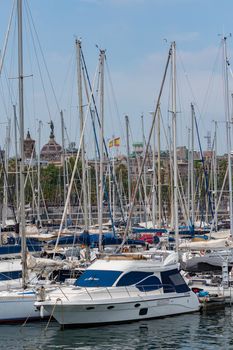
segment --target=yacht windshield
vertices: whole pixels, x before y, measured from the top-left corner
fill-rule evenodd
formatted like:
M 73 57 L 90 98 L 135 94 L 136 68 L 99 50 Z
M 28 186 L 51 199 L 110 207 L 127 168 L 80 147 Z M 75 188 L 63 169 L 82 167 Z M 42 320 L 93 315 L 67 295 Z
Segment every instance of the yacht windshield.
M 122 273 L 121 271 L 103 270 L 87 270 L 75 281 L 75 286 L 84 287 L 111 287 L 117 279 Z

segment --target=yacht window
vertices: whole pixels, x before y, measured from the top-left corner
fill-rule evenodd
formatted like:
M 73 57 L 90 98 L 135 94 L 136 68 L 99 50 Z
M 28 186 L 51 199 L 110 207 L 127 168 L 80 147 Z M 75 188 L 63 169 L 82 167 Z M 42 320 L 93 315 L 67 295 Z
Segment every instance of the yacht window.
M 169 293 L 173 291 L 172 289 L 174 288 L 177 293 L 182 293 L 186 292 L 190 290 L 189 288 L 182 277 L 177 269 L 176 269 L 168 271 L 162 272 L 161 271 L 161 275 L 164 291 L 164 293 Z
M 147 272 L 135 271 L 131 271 L 131 272 L 124 274 L 117 283 L 116 286 L 127 286 L 136 284 L 147 277 L 152 275 L 154 273 L 152 272 Z
M 185 283 L 183 277 L 178 273 L 179 274 L 170 275 L 170 278 L 174 285 L 177 286 L 183 285 Z
M 151 276 L 136 284 L 136 286 L 141 292 L 146 291 L 144 292 L 156 290 L 161 288 L 162 287 L 161 282 L 156 276 Z
M 76 281 L 74 285 L 76 286 L 83 287 L 111 287 L 117 279 L 122 273 L 121 271 L 101 270 L 86 270 Z

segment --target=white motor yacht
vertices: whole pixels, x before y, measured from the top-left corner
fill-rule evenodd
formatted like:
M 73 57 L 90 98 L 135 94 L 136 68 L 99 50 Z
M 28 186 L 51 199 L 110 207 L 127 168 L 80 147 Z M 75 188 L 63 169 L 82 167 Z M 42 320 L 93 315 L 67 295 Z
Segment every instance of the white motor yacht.
M 74 285 L 70 286 L 61 286 L 50 292 L 46 293 L 45 297 L 36 302 L 37 307 L 43 306 L 47 312 L 53 316 L 62 326 L 75 326 L 94 325 L 133 321 L 192 312 L 199 310 L 200 305 L 197 297 L 190 289 L 179 272 L 178 265 L 174 259 L 177 255 L 173 253 L 162 262 L 152 258 L 139 254 L 108 256 L 93 263 L 76 281 Z

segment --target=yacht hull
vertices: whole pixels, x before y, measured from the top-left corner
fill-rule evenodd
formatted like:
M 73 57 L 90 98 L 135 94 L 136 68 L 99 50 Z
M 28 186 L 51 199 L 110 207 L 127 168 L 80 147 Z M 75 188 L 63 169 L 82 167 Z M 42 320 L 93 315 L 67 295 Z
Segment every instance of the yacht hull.
M 141 298 L 130 301 L 108 300 L 107 302 L 97 303 L 89 303 L 71 304 L 57 301 L 55 306 L 47 301 L 43 303 L 45 310 L 50 314 L 52 313 L 53 317 L 63 326 L 73 326 L 96 325 L 112 323 L 119 323 L 136 321 L 180 314 L 194 312 L 199 310 L 199 303 L 196 297 L 196 295 L 191 292 L 185 295 L 172 297 L 154 298 Z

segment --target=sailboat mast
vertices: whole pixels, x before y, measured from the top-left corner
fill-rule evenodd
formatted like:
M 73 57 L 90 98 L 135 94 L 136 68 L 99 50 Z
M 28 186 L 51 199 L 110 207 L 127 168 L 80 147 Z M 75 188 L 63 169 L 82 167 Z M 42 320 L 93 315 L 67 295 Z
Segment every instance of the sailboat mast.
M 144 220 L 146 224 L 146 228 L 147 226 L 147 186 L 146 169 L 146 163 L 145 161 L 145 165 L 143 169 L 143 178 L 144 196 Z M 145 138 L 144 121 L 144 117 L 145 116 L 141 115 L 142 132 L 143 148 L 143 157 L 146 157 L 147 155 L 145 151 L 146 143 Z
M 127 223 L 126 226 L 121 245 L 118 247 L 117 251 L 123 250 L 122 249 L 127 237 L 133 212 L 134 204 L 135 204 L 136 196 L 138 192 L 141 179 L 146 159 L 144 156 L 137 179 L 137 180 L 132 197 L 132 201 L 131 201 L 129 210 Z M 148 141 L 146 145 L 146 149 L 145 154 L 148 154 L 148 151 L 153 131 L 153 129 L 160 102 L 161 97 L 163 90 L 164 85 L 171 56 L 171 49 L 170 47 L 166 64 L 161 86 L 158 97 L 154 114 L 151 129 L 150 129 Z
M 191 149 L 190 142 L 191 130 L 192 129 L 188 128 L 188 171 L 187 188 L 187 198 L 188 220 L 189 225 L 191 226 L 192 222 L 191 224 L 190 206 L 190 180 L 191 170 L 190 172 L 191 166 Z
M 130 207 L 131 199 L 131 179 L 130 162 L 130 154 L 129 137 L 129 119 L 127 115 L 125 116 L 126 128 L 126 134 L 127 152 L 127 161 L 128 179 L 128 203 Z
M 100 214 L 99 209 L 100 211 L 99 204 L 99 180 L 98 165 L 97 161 L 98 159 L 98 155 L 97 157 L 98 151 L 98 146 L 95 142 L 94 145 L 95 162 L 94 164 L 95 170 L 95 182 L 96 198 L 98 214 L 98 220 L 99 222 Z M 94 128 L 95 130 L 96 122 L 96 117 L 95 110 L 91 109 L 90 112 L 92 116 L 93 120 L 93 127 L 94 125 L 93 132 L 94 133 L 93 137 L 95 137 Z
M 158 190 L 158 225 L 160 229 L 162 225 L 162 214 L 161 195 L 161 156 L 160 152 L 161 148 L 160 129 L 160 125 L 161 111 L 160 106 L 159 104 L 158 110 L 158 114 L 157 119 L 158 117 L 157 132 L 158 151 Z
M 18 155 L 17 138 L 17 122 L 16 107 L 17 106 L 13 105 L 14 115 L 14 128 L 15 146 L 15 185 L 16 191 L 15 189 L 16 197 L 16 212 L 17 224 L 19 221 L 19 194 L 18 189 L 19 191 L 18 178 Z
M 233 201 L 232 192 L 232 176 L 231 155 L 231 123 L 229 107 L 229 94 L 228 73 L 228 66 L 229 64 L 227 56 L 227 48 L 226 43 L 227 37 L 223 37 L 223 44 L 224 66 L 224 84 L 225 110 L 226 126 L 227 142 L 228 164 L 228 172 L 229 190 L 229 194 L 230 226 L 230 230 L 231 236 L 232 238 L 233 230 L 233 206 L 232 199 Z
M 174 176 L 173 171 L 173 155 L 172 136 L 171 127 L 172 126 L 168 125 L 168 129 L 169 147 L 169 163 L 170 179 L 169 183 L 170 187 L 170 225 L 173 229 L 174 225 L 174 201 L 173 180 Z
M 91 194 L 92 190 L 91 173 L 91 168 L 88 164 L 87 169 L 87 188 L 88 204 L 88 217 L 89 227 L 91 226 L 92 222 L 91 207 L 92 209 L 91 204 Z
M 194 107 L 192 103 L 191 106 L 191 222 L 193 226 L 194 224 L 194 186 L 194 120 L 195 116 Z
M 177 137 L 176 116 L 176 44 L 174 41 L 172 44 L 172 117 L 173 139 L 173 158 L 174 166 L 173 164 L 174 170 L 173 168 L 174 174 L 174 183 L 173 187 L 174 195 L 174 220 L 175 232 L 176 248 L 177 253 L 178 251 L 179 238 L 178 219 L 178 186 L 177 165 L 177 156 L 176 152 L 177 142 Z
M 100 207 L 99 214 L 99 251 L 101 252 L 103 248 L 102 244 L 103 222 L 103 188 L 104 190 L 103 181 L 103 173 L 104 151 L 104 66 L 105 54 L 105 50 L 100 50 L 100 127 L 99 138 L 100 160 L 100 176 L 99 181 L 100 179 L 99 188 L 99 209 Z
M 80 127 L 80 135 L 83 133 L 81 148 L 82 170 L 82 180 L 83 196 L 83 200 L 84 222 L 84 230 L 87 231 L 88 229 L 88 208 L 87 187 L 86 167 L 85 152 L 85 141 L 83 129 L 84 127 L 83 107 L 82 86 L 82 78 L 81 57 L 81 41 L 76 39 L 77 64 L 77 68 L 78 90 L 79 109 Z
M 37 168 L 38 166 L 37 184 L 37 218 L 38 224 L 42 225 L 41 224 L 40 209 L 40 192 L 41 170 L 40 157 L 41 139 L 41 130 L 42 122 L 43 121 L 39 120 L 38 133 L 38 161 Z
M 6 135 L 5 150 L 4 169 L 5 167 L 4 176 L 3 201 L 3 206 L 2 221 L 2 225 L 5 226 L 6 224 L 8 208 L 8 185 L 9 187 L 8 181 L 8 177 L 7 179 L 8 173 L 9 156 L 10 138 L 10 119 L 8 119 L 8 122 L 6 128 Z
M 17 0 L 18 25 L 18 78 L 19 84 L 18 82 L 19 94 L 19 125 L 20 147 L 20 223 L 21 221 L 20 229 L 21 243 L 22 261 L 22 282 L 23 288 L 26 288 L 27 271 L 26 250 L 25 220 L 25 206 L 24 183 L 25 179 L 24 172 L 24 157 L 25 159 L 24 152 L 24 106 L 23 83 L 23 47 L 22 24 L 22 0 Z
M 61 121 L 61 125 L 62 143 L 62 152 L 63 176 L 63 198 L 64 204 L 65 206 L 67 192 L 66 189 L 66 167 L 65 150 L 65 145 L 64 128 L 64 123 L 63 112 L 61 109 L 60 113 Z M 65 213 L 65 226 L 67 229 L 67 213 Z
M 154 229 L 156 225 L 156 161 L 155 156 L 156 148 L 155 143 L 156 143 L 155 139 L 156 131 L 156 126 L 155 128 L 156 122 L 153 127 L 153 141 L 152 160 L 152 224 Z
M 116 214 L 116 203 L 115 186 L 115 181 L 114 181 L 116 178 L 116 172 L 115 159 L 116 155 L 115 150 L 115 146 L 114 148 L 114 153 L 112 159 L 112 170 L 113 174 L 112 189 L 112 216 L 114 224 L 115 224 Z M 111 179 L 111 176 L 110 177 Z
M 214 144 L 215 148 L 214 146 L 214 194 L 215 212 L 215 217 L 214 222 L 216 230 L 217 232 L 218 223 L 217 206 L 218 198 L 217 193 L 218 195 L 217 189 L 218 185 L 217 187 L 217 123 L 215 120 L 215 129 Z

